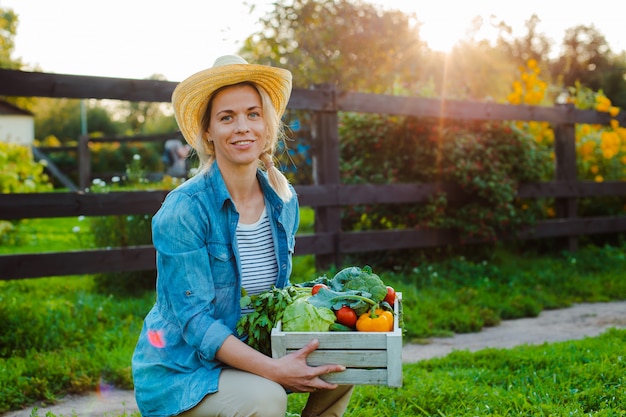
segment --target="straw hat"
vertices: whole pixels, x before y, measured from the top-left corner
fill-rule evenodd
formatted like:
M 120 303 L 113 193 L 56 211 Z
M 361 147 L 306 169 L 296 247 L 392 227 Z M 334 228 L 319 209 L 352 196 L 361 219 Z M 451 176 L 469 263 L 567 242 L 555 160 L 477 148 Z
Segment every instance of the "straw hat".
M 287 70 L 270 66 L 247 63 L 242 57 L 234 55 L 228 55 L 217 58 L 212 68 L 201 71 L 192 75 L 178 84 L 172 95 L 172 102 L 175 112 L 175 118 L 182 133 L 187 142 L 196 150 L 202 149 L 199 142 L 199 134 L 201 127 L 201 119 L 205 112 L 209 98 L 219 88 L 244 82 L 252 82 L 263 88 L 268 94 L 279 116 L 284 113 L 291 93 L 292 81 L 292 74 Z

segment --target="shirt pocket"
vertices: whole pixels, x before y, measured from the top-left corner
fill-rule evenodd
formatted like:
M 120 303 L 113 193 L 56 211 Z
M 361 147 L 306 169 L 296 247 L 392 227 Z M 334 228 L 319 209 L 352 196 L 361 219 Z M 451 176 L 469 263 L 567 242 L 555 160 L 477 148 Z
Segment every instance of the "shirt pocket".
M 213 276 L 214 284 L 216 289 L 235 286 L 236 284 L 236 268 L 234 255 L 231 244 L 213 242 L 208 244 L 207 248 L 212 278 Z

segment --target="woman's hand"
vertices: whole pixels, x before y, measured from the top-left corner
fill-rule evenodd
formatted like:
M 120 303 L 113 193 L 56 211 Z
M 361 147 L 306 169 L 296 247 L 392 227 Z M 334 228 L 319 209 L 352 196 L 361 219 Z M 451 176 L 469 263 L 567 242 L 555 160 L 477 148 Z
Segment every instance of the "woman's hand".
M 309 354 L 318 348 L 319 340 L 313 340 L 299 350 L 277 359 L 269 357 L 255 350 L 237 338 L 231 335 L 226 339 L 216 355 L 217 359 L 235 368 L 260 375 L 281 385 L 286 389 L 295 392 L 312 392 L 318 389 L 336 389 L 338 384 L 332 384 L 322 380 L 319 376 L 335 372 L 341 372 L 345 370 L 345 365 L 324 365 L 313 367 L 308 365 L 306 361 Z
M 319 340 L 313 340 L 304 347 L 295 352 L 291 353 L 276 360 L 277 361 L 276 374 L 273 379 L 287 389 L 296 392 L 312 392 L 318 389 L 333 389 L 337 388 L 337 384 L 328 383 L 320 378 L 320 376 L 334 372 L 341 372 L 345 370 L 345 367 L 341 365 L 322 365 L 314 367 L 308 365 L 306 362 L 307 356 L 319 347 Z

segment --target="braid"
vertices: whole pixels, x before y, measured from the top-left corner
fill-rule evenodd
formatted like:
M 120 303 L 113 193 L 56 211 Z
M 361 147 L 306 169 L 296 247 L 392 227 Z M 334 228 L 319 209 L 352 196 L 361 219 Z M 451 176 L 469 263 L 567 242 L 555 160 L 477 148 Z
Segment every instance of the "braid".
M 281 171 L 277 169 L 273 161 L 273 156 L 269 153 L 265 153 L 261 155 L 261 159 L 267 171 L 270 184 L 272 187 L 283 201 L 289 201 L 293 195 L 287 179 Z

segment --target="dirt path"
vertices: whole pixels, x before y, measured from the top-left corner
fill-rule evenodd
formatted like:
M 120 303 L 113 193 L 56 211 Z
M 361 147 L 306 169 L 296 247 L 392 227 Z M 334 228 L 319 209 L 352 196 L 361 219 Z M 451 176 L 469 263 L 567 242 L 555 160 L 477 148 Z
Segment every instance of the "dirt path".
M 566 309 L 541 312 L 540 317 L 505 321 L 496 327 L 488 328 L 478 333 L 463 334 L 448 338 L 431 338 L 428 344 L 420 345 L 408 344 L 403 349 L 403 362 L 408 363 L 435 357 L 442 357 L 455 350 L 467 350 L 474 351 L 489 347 L 498 348 L 509 348 L 519 345 L 572 340 L 596 336 L 611 327 L 626 328 L 626 301 L 606 303 L 589 303 L 579 304 Z M 37 414 L 42 417 L 51 412 L 57 417 L 115 417 L 123 415 L 129 415 L 137 410 L 133 392 L 113 389 L 108 389 L 101 392 L 82 396 L 68 396 L 55 405 L 47 407 L 38 407 Z M 34 406 L 23 410 L 6 413 L 1 417 L 30 417 Z

